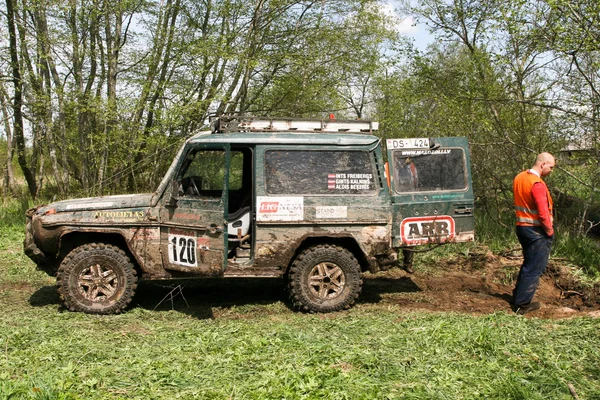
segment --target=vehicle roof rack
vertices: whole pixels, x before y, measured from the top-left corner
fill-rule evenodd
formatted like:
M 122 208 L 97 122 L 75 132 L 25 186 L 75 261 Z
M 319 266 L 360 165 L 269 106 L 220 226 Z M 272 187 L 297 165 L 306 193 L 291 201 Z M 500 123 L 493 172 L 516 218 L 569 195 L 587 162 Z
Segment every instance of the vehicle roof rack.
M 251 117 L 249 116 L 218 116 L 211 123 L 211 129 L 212 133 L 254 132 L 271 132 L 316 133 L 350 133 L 373 134 L 378 128 L 378 122 L 359 120 L 315 119 L 284 118 Z

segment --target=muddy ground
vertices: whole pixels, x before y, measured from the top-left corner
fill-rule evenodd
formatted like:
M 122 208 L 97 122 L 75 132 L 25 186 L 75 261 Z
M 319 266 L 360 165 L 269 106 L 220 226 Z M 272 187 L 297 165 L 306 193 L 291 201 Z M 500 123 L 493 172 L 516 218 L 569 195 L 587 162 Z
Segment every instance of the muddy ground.
M 466 256 L 461 256 L 456 260 L 433 266 L 425 265 L 422 271 L 417 266 L 415 274 L 409 274 L 399 269 L 395 269 L 373 276 L 366 276 L 363 297 L 368 298 L 376 292 L 384 293 L 386 288 L 391 290 L 399 285 L 404 287 L 406 293 L 400 294 L 394 289 L 395 295 L 381 296 L 385 302 L 396 304 L 408 310 L 421 310 L 442 311 L 475 314 L 486 314 L 505 311 L 511 312 L 511 299 L 514 282 L 522 262 L 520 255 L 498 256 L 486 250 Z M 545 318 L 565 318 L 584 315 L 600 317 L 600 285 L 585 284 L 573 272 L 577 269 L 558 259 L 551 259 L 546 272 L 542 278 L 534 299 L 542 303 L 542 308 L 527 315 Z
M 375 274 L 365 273 L 363 291 L 357 303 L 375 307 L 395 305 L 407 311 L 455 312 L 479 315 L 501 312 L 512 313 L 510 304 L 512 290 L 522 259 L 519 255 L 500 256 L 485 250 L 459 256 L 453 260 L 434 265 L 418 262 L 415 267 L 416 272 L 412 275 L 398 268 Z M 253 305 L 260 306 L 283 301 L 290 308 L 284 281 L 280 279 L 253 279 L 231 278 L 226 280 L 184 281 L 142 283 L 132 303 L 133 307 L 139 306 L 150 309 L 167 309 L 171 308 L 190 313 L 201 318 L 213 318 L 233 307 Z M 600 283 L 595 286 L 583 284 L 573 273 L 577 269 L 560 260 L 551 259 L 539 287 L 534 300 L 542 302 L 542 309 L 527 315 L 543 318 L 568 318 L 576 316 L 589 316 L 600 317 Z
M 381 307 L 398 306 L 401 310 L 412 311 L 453 312 L 482 315 L 498 312 L 512 312 L 510 303 L 512 290 L 522 259 L 518 253 L 505 256 L 493 254 L 485 249 L 433 265 L 423 262 L 416 262 L 414 275 L 397 268 L 375 274 L 365 273 L 363 289 L 356 306 Z M 187 281 L 141 282 L 130 307 L 164 311 L 174 309 L 203 319 L 231 315 L 231 311 L 237 307 L 249 307 L 257 313 L 267 313 L 275 311 L 269 305 L 282 303 L 291 309 L 284 279 L 262 279 L 230 278 Z M 584 316 L 600 317 L 600 285 L 584 284 L 572 273 L 578 269 L 559 259 L 551 259 L 534 299 L 543 303 L 541 309 L 525 316 L 556 319 Z M 37 289 L 30 297 L 29 304 L 36 306 L 55 304 L 60 310 L 62 306 L 54 284 Z

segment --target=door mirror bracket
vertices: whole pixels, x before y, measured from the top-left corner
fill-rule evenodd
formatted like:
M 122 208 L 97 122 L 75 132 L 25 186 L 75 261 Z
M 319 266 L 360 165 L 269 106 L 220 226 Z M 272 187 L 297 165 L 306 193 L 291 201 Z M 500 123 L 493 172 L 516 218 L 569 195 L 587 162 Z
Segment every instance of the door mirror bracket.
M 167 207 L 177 207 L 179 189 L 179 185 L 177 180 L 173 179 L 168 190 L 165 205 Z

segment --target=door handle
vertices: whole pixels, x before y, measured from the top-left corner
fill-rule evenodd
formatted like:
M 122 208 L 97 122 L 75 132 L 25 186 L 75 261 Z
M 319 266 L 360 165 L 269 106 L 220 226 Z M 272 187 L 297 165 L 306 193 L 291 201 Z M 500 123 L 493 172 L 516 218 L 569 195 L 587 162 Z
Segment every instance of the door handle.
M 208 232 L 212 234 L 221 233 L 223 232 L 223 229 L 219 227 L 218 226 L 218 225 L 213 223 L 213 224 L 210 225 L 208 229 Z
M 454 211 L 455 214 L 472 214 L 472 208 L 470 207 L 456 207 Z

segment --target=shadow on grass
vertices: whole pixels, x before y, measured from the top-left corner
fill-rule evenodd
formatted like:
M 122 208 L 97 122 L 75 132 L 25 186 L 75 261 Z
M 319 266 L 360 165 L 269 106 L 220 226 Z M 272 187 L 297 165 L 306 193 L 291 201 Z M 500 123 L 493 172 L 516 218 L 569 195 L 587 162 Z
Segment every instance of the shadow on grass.
M 213 308 L 223 309 L 244 308 L 251 310 L 255 306 L 259 306 L 257 312 L 264 312 L 264 307 L 281 303 L 289 309 L 293 309 L 287 293 L 286 281 L 282 279 L 238 278 L 227 278 L 223 279 L 205 279 L 162 281 L 140 281 L 136 293 L 128 309 L 140 307 L 147 310 L 161 312 L 173 310 L 184 313 L 199 319 L 210 319 L 214 317 Z M 358 303 L 379 303 L 382 299 L 381 294 L 388 293 L 415 292 L 422 290 L 408 277 L 392 278 L 379 278 L 364 279 L 363 290 Z M 30 296 L 29 303 L 36 308 L 51 305 L 57 305 L 59 311 L 65 311 L 55 285 L 42 286 Z
M 37 290 L 30 296 L 29 301 L 30 305 L 36 307 L 42 307 L 50 305 L 54 305 L 61 306 L 62 302 L 58 293 L 56 285 L 48 285 L 42 287 Z
M 489 295 L 500 299 L 503 300 L 511 306 L 512 306 L 512 297 L 510 294 L 506 293 L 490 293 Z
M 388 278 L 382 277 L 372 277 L 364 280 L 362 293 L 358 301 L 360 303 L 379 303 L 382 299 L 381 295 L 387 293 L 401 293 L 418 292 L 422 289 L 409 277 Z
M 132 302 L 132 307 L 139 307 L 153 311 L 161 311 L 176 310 L 200 319 L 209 319 L 214 317 L 213 308 L 223 309 L 241 307 L 266 306 L 281 302 L 289 306 L 286 301 L 287 297 L 284 281 L 279 279 L 226 278 L 224 279 L 208 279 L 161 281 L 150 281 L 140 282 L 137 293 Z

